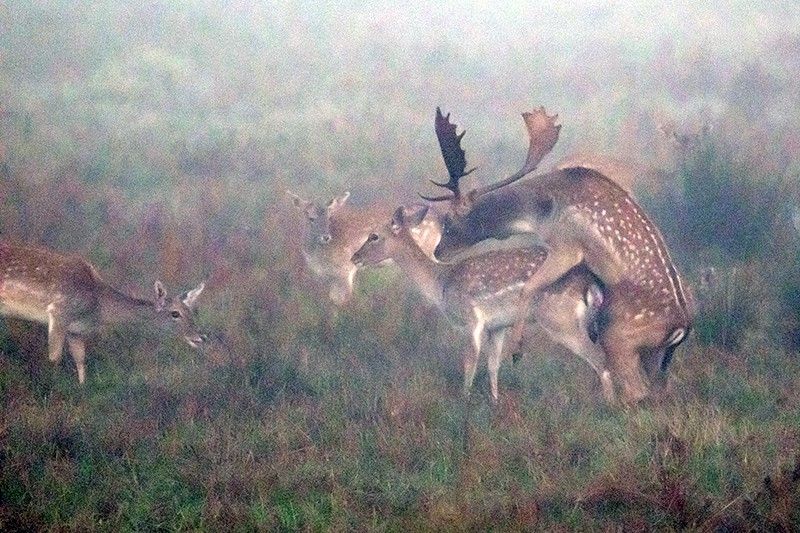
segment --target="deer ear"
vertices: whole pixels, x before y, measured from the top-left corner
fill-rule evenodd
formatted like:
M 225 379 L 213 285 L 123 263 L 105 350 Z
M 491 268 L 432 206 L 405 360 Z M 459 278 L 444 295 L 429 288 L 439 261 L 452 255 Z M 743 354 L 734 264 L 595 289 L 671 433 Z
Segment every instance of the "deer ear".
M 594 283 L 592 283 L 587 288 L 584 297 L 585 302 L 587 306 L 591 309 L 598 309 L 602 307 L 605 299 L 603 291 L 601 287 Z
M 306 200 L 288 190 L 286 192 L 290 199 L 293 205 L 300 210 L 304 210 L 306 206 L 310 203 Z
M 347 201 L 350 195 L 350 191 L 346 191 L 341 196 L 335 197 L 331 199 L 327 206 L 328 211 L 332 212 L 342 207 Z
M 189 291 L 183 296 L 182 301 L 189 309 L 193 309 L 197 299 L 204 290 L 204 283 L 200 283 L 197 287 Z
M 154 285 L 155 293 L 156 296 L 155 301 L 155 307 L 157 311 L 163 310 L 166 305 L 167 293 L 166 289 L 161 282 L 157 280 Z
M 429 206 L 425 204 L 414 204 L 404 208 L 404 223 L 409 227 L 414 227 L 421 224 L 428 212 Z
M 397 233 L 404 227 L 405 223 L 405 210 L 404 206 L 400 206 L 394 211 L 391 221 L 391 228 L 393 233 Z

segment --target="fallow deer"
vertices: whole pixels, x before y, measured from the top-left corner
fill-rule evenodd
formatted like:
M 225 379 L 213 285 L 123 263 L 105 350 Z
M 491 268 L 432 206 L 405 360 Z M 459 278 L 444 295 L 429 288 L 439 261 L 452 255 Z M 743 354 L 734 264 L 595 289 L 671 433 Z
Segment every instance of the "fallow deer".
M 351 258 L 372 231 L 390 217 L 393 208 L 383 204 L 379 204 L 364 208 L 357 208 L 345 205 L 351 193 L 346 192 L 340 196 L 332 198 L 324 207 L 289 192 L 293 204 L 305 215 L 308 225 L 308 231 L 302 251 L 305 262 L 311 271 L 329 284 L 329 297 L 338 307 L 346 304 L 352 296 L 355 277 L 358 267 L 352 263 Z M 426 254 L 431 257 L 441 235 L 437 217 L 429 217 L 412 230 L 414 237 Z
M 174 331 L 193 348 L 198 348 L 206 337 L 198 331 L 194 322 L 194 309 L 196 301 L 204 288 L 204 283 L 178 297 L 168 298 L 166 290 L 160 281 L 155 281 L 155 301 L 142 300 L 125 294 L 106 283 L 91 264 L 79 257 L 65 255 L 44 248 L 0 242 L 0 315 L 46 324 L 48 328 L 48 349 L 50 361 L 59 363 L 66 343 L 77 367 L 78 381 L 83 385 L 85 378 L 86 336 L 106 324 L 127 322 L 133 319 L 142 319 Z
M 436 257 L 447 258 L 485 239 L 505 239 L 512 235 L 528 234 L 546 246 L 548 253 L 543 263 L 527 281 L 521 293 L 519 311 L 510 341 L 513 350 L 520 342 L 531 299 L 538 291 L 557 281 L 574 267 L 583 264 L 602 281 L 606 297 L 602 320 L 603 328 L 600 342 L 623 388 L 623 396 L 627 403 L 636 403 L 647 395 L 648 387 L 640 372 L 642 364 L 651 382 L 659 380 L 665 373 L 675 347 L 687 337 L 692 321 L 691 301 L 657 227 L 629 194 L 610 179 L 595 170 L 579 167 L 560 169 L 522 181 L 517 181 L 534 170 L 557 141 L 561 126 L 555 124 L 556 116 L 549 116 L 542 107 L 533 113 L 522 113 L 530 139 L 527 157 L 521 170 L 500 182 L 461 194 L 459 179 L 467 175 L 465 154 L 460 142 L 464 134 L 456 135 L 456 126 L 437 109 L 436 131 L 450 178 L 446 184 L 437 184 L 450 190 L 452 194 L 426 199 L 433 201 L 449 200 L 452 208 L 442 221 L 442 238 L 436 250 Z
M 352 261 L 358 265 L 374 265 L 390 259 L 412 280 L 421 294 L 436 305 L 455 323 L 466 327 L 471 337 L 471 348 L 463 354 L 464 393 L 469 394 L 485 339 L 492 343 L 493 349 L 487 359 L 492 399 L 498 400 L 498 370 L 501 362 L 504 338 L 516 315 L 516 305 L 525 282 L 541 267 L 548 253 L 542 247 L 535 247 L 501 251 L 492 251 L 451 264 L 437 262 L 423 252 L 415 241 L 411 231 L 425 216 L 427 205 L 413 208 L 398 207 L 390 222 L 370 233 L 365 243 L 353 256 Z M 602 304 L 603 294 L 593 275 L 579 266 L 558 282 L 537 293 L 533 301 L 533 318 L 553 339 L 586 360 L 599 376 L 604 396 L 609 403 L 614 402 L 614 391 L 603 351 L 591 338 L 596 316 Z

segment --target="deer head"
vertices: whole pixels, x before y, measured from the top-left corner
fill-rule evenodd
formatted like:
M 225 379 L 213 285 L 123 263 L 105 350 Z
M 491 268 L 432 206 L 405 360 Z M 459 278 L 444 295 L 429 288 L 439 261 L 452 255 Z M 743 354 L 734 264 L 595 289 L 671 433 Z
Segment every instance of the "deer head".
M 350 195 L 349 191 L 331 199 L 326 206 L 322 207 L 313 202 L 304 199 L 288 190 L 287 192 L 294 206 L 303 213 L 306 218 L 309 225 L 309 239 L 308 244 L 312 246 L 319 246 L 328 244 L 332 238 L 330 230 L 330 224 L 331 216 L 346 203 Z
M 377 265 L 387 260 L 395 257 L 409 247 L 409 244 L 403 245 L 402 241 L 407 238 L 412 248 L 417 246 L 413 241 L 410 230 L 420 224 L 426 216 L 428 209 L 428 205 L 416 204 L 412 206 L 401 206 L 396 209 L 389 223 L 370 233 L 363 245 L 352 255 L 352 262 L 359 267 L 367 265 Z
M 558 115 L 548 116 L 542 106 L 535 111 L 522 114 L 530 140 L 529 147 L 525 162 L 518 172 L 496 183 L 474 189 L 465 194 L 461 192 L 460 179 L 474 171 L 475 167 L 465 172 L 466 164 L 465 152 L 461 146 L 461 142 L 466 132 L 456 133 L 457 126 L 449 121 L 450 113 L 444 117 L 437 106 L 435 124 L 435 129 L 445 164 L 450 178 L 446 184 L 432 181 L 435 185 L 448 189 L 452 194 L 439 196 L 421 196 L 427 200 L 433 202 L 450 201 L 450 210 L 442 219 L 442 245 L 446 246 L 447 241 L 457 239 L 463 241 L 466 236 L 475 233 L 464 220 L 465 215 L 473 209 L 478 199 L 491 192 L 517 181 L 536 169 L 541 161 L 552 149 L 558 139 L 561 126 L 555 124 Z
M 184 339 L 187 344 L 196 349 L 205 342 L 206 336 L 198 331 L 194 319 L 197 299 L 204 290 L 204 283 L 200 283 L 197 287 L 178 296 L 168 297 L 165 287 L 159 280 L 154 283 L 155 297 L 155 309 L 160 325 L 167 329 L 171 329 Z

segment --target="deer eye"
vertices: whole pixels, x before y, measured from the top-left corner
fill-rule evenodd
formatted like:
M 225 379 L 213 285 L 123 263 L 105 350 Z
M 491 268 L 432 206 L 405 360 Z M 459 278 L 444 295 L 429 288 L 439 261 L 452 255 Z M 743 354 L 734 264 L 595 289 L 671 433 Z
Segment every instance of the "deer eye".
M 378 240 L 378 235 L 374 233 L 371 233 L 368 238 L 368 241 L 371 242 Z
M 175 319 L 177 319 L 181 317 L 181 316 L 180 312 L 176 311 L 172 311 L 170 314 L 171 317 Z

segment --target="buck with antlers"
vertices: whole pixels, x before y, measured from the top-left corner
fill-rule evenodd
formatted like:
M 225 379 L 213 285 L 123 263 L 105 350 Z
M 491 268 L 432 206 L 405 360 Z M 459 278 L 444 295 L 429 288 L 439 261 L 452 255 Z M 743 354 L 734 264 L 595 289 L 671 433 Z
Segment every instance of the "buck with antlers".
M 355 277 L 358 267 L 352 263 L 351 258 L 372 231 L 390 217 L 392 210 L 388 205 L 379 204 L 364 208 L 356 208 L 346 205 L 350 193 L 346 192 L 342 195 L 331 199 L 326 206 L 321 206 L 289 192 L 293 205 L 303 213 L 308 223 L 307 234 L 302 250 L 304 260 L 311 271 L 329 284 L 329 298 L 338 306 L 344 305 L 352 296 Z M 429 217 L 412 230 L 414 237 L 424 251 L 431 257 L 440 237 L 440 229 L 437 217 Z
M 422 221 L 427 211 L 428 206 L 418 206 L 412 209 L 401 207 L 396 210 L 390 222 L 371 232 L 362 247 L 353 255 L 352 262 L 358 265 L 375 265 L 390 259 L 414 282 L 418 290 L 456 323 L 465 326 L 471 337 L 471 348 L 466 351 L 463 358 L 465 395 L 469 393 L 483 345 L 487 340 L 494 346 L 487 360 L 493 400 L 498 400 L 498 371 L 502 358 L 503 344 L 506 332 L 513 322 L 520 293 L 526 281 L 537 272 L 546 259 L 547 251 L 540 247 L 488 252 L 451 264 L 437 262 L 421 250 L 412 233 L 413 228 Z M 552 338 L 586 360 L 597 373 L 601 381 L 603 393 L 608 402 L 614 402 L 614 391 L 602 349 L 592 341 L 591 332 L 596 330 L 596 318 L 602 302 L 602 292 L 593 275 L 579 266 L 557 282 L 538 292 L 533 300 L 532 317 Z
M 83 385 L 85 378 L 86 336 L 105 324 L 127 322 L 134 319 L 143 319 L 155 325 L 172 330 L 193 348 L 198 348 L 206 338 L 198 331 L 194 323 L 194 309 L 196 301 L 204 288 L 203 284 L 179 297 L 169 298 L 161 282 L 155 281 L 155 301 L 138 299 L 118 291 L 102 280 L 93 265 L 78 257 L 63 255 L 47 249 L 0 242 L 0 315 L 13 317 L 46 324 L 48 328 L 48 349 L 50 362 L 60 361 L 66 343 L 77 367 L 78 381 Z
M 522 114 L 531 140 L 527 157 L 521 170 L 500 182 L 463 194 L 458 181 L 467 175 L 465 154 L 460 144 L 464 134 L 456 135 L 456 126 L 437 109 L 436 131 L 450 178 L 446 184 L 436 184 L 451 190 L 451 195 L 425 198 L 431 201 L 450 201 L 451 209 L 442 221 L 442 237 L 436 250 L 437 258 L 450 257 L 474 244 L 487 239 L 504 239 L 512 235 L 530 234 L 547 247 L 547 257 L 522 288 L 518 314 L 509 345 L 517 347 L 534 294 L 560 279 L 578 265 L 584 265 L 603 282 L 605 296 L 600 341 L 615 375 L 620 379 L 626 403 L 636 403 L 647 395 L 648 387 L 641 370 L 642 365 L 651 382 L 662 382 L 674 350 L 687 336 L 691 323 L 690 300 L 658 229 L 629 194 L 607 177 L 589 168 L 564 168 L 522 181 L 517 181 L 533 171 L 557 141 L 561 126 L 541 108 L 535 112 Z

